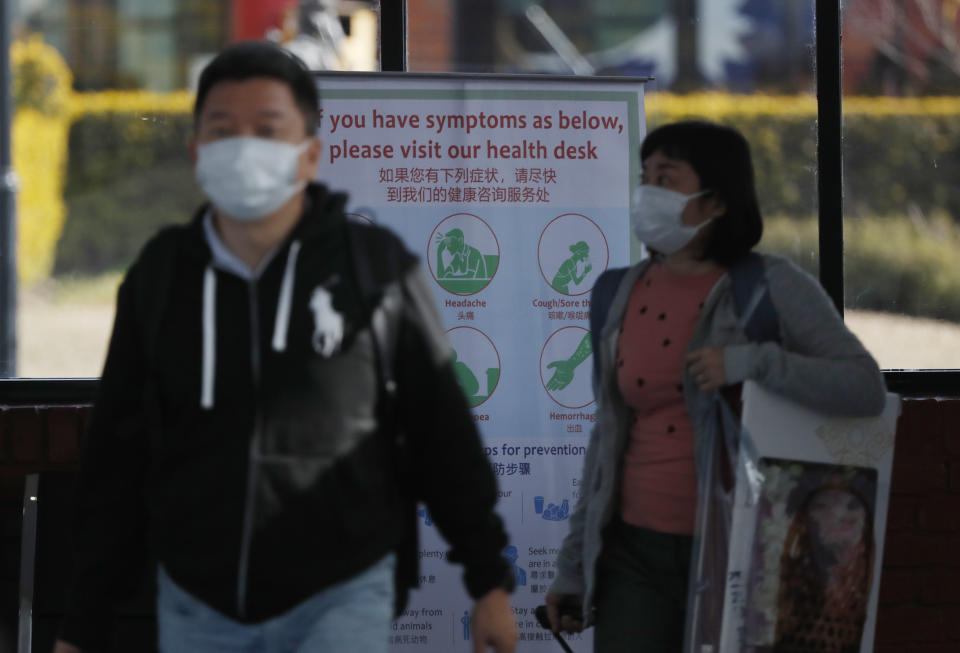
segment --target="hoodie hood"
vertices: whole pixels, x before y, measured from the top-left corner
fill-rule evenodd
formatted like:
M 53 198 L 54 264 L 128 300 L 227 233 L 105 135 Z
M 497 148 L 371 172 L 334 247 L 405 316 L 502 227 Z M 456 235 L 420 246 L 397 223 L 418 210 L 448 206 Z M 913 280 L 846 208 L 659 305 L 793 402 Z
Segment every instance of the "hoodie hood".
M 325 236 L 340 228 L 345 220 L 344 210 L 347 200 L 347 195 L 343 193 L 331 192 L 320 182 L 311 182 L 304 190 L 305 198 L 303 214 L 279 249 L 294 239 L 304 241 Z M 188 225 L 189 230 L 194 233 L 194 238 L 190 238 L 188 245 L 183 251 L 188 255 L 197 259 L 210 260 L 211 252 L 203 232 L 203 221 L 208 212 L 212 212 L 213 208 L 211 202 L 206 202 L 195 211 Z
M 277 299 L 276 315 L 271 342 L 274 351 L 283 353 L 286 349 L 293 293 L 296 281 L 297 261 L 304 241 L 325 237 L 342 232 L 346 194 L 329 193 L 323 185 L 312 183 L 306 188 L 303 214 L 287 238 L 268 254 L 256 270 L 251 270 L 222 243 L 212 224 L 212 208 L 209 203 L 200 208 L 191 222 L 191 229 L 201 231 L 201 242 L 205 244 L 207 261 L 204 271 L 203 287 L 202 326 L 201 407 L 209 411 L 214 406 L 216 357 L 216 315 L 217 269 L 254 283 L 275 257 L 286 249 L 283 277 Z

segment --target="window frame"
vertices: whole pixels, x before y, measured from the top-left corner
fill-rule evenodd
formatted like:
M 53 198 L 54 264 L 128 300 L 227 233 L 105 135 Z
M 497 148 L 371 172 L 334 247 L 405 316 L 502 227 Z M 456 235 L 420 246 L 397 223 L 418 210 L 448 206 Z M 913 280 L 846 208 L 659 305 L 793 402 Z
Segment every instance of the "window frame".
M 12 3 L 4 1 L 0 8 L 0 71 L 4 72 L 0 83 L 0 376 L 6 377 L 16 372 L 16 319 L 17 299 L 15 199 L 17 185 L 12 163 L 12 130 L 13 114 L 12 65 L 10 54 Z
M 844 312 L 843 205 L 842 164 L 842 95 L 841 10 L 837 0 L 815 0 L 815 62 L 817 93 L 818 171 L 819 276 L 822 284 L 842 316 Z M 0 403 L 9 405 L 28 404 L 82 404 L 94 401 L 99 383 L 97 378 L 33 379 L 11 378 L 0 380 Z M 380 66 L 382 71 L 407 72 L 407 0 L 392 0 L 380 3 Z M 917 369 L 913 370 L 885 370 L 884 377 L 889 389 L 905 396 L 960 396 L 960 370 Z M 5 51 L 5 31 L 0 43 Z M 5 21 L 0 20 L 0 28 L 6 27 Z

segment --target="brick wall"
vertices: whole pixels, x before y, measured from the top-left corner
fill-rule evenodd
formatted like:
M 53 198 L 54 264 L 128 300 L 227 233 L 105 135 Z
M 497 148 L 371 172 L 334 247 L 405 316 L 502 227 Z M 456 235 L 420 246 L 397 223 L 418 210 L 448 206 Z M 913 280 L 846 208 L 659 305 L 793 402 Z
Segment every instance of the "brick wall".
M 896 444 L 880 594 L 876 653 L 942 653 L 960 651 L 960 400 L 917 399 L 904 401 Z
M 412 71 L 423 72 L 445 72 L 449 70 L 449 63 L 452 58 L 452 33 L 454 17 L 451 0 L 408 0 L 407 11 L 408 68 Z
M 960 651 L 960 399 L 906 399 L 898 429 L 882 578 L 876 645 L 876 653 L 943 653 Z M 55 407 L 0 407 L 0 518 L 2 525 L 2 568 L 0 572 L 0 650 L 10 645 L 6 639 L 14 632 L 19 571 L 19 541 L 23 478 L 28 472 L 74 465 L 77 456 L 79 438 L 89 414 L 89 406 L 59 406 Z

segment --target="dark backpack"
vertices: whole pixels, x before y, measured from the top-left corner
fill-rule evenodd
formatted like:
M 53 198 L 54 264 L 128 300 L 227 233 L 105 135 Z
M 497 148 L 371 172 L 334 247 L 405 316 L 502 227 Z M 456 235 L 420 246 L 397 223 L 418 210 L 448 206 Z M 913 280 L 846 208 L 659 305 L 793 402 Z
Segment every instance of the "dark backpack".
M 765 275 L 763 259 L 760 255 L 752 252 L 728 270 L 737 315 L 746 321 L 744 328 L 750 342 L 780 342 L 779 317 L 771 299 Z M 600 335 L 618 287 L 629 268 L 622 267 L 608 269 L 598 278 L 591 295 L 589 320 L 592 350 L 598 353 L 600 345 Z M 599 357 L 594 355 L 593 363 L 595 378 L 599 373 Z

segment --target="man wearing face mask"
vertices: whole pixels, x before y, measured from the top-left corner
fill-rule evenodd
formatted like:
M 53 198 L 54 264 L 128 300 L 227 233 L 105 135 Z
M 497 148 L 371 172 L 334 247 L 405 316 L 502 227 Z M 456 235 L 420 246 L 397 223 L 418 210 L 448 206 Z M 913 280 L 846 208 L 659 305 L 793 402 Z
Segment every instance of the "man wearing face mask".
M 596 419 L 585 459 L 581 495 L 556 563 L 557 575 L 545 600 L 554 630 L 576 631 L 594 624 L 594 650 L 604 652 L 675 653 L 683 649 L 689 575 L 697 515 L 702 497 L 710 497 L 710 452 L 725 441 L 718 417 L 729 392 L 748 378 L 796 402 L 827 414 L 858 416 L 877 415 L 884 406 L 885 388 L 876 362 L 847 328 L 817 281 L 783 258 L 750 253 L 761 237 L 762 227 L 748 143 L 735 129 L 701 121 L 665 125 L 649 133 L 641 146 L 642 182 L 634 198 L 631 215 L 635 234 L 653 254 L 629 269 L 608 270 L 595 284 L 590 309 L 598 312 L 598 288 L 613 279 L 606 315 L 591 315 L 596 397 Z M 762 279 L 743 312 L 738 311 L 737 288 L 748 265 L 758 265 Z M 751 316 L 764 303 L 775 333 L 757 337 Z
M 113 334 L 82 459 L 76 506 L 75 567 L 57 653 L 101 650 L 109 641 L 111 605 L 130 593 L 152 557 L 157 560 L 159 650 L 168 653 L 233 652 L 386 652 L 390 622 L 416 580 L 415 550 L 410 546 L 417 501 L 422 501 L 451 545 L 449 560 L 463 564 L 466 589 L 475 600 L 472 629 L 476 650 L 513 651 L 517 634 L 509 600 L 514 574 L 502 554 L 508 538 L 495 512 L 496 483 L 454 372 L 442 326 L 416 260 L 389 231 L 346 221 L 343 211 L 346 198 L 313 181 L 323 147 L 316 135 L 318 98 L 313 78 L 298 59 L 270 43 L 233 45 L 214 59 L 201 74 L 195 106 L 195 137 L 190 146 L 198 183 L 210 200 L 187 225 L 165 229 L 147 244 L 120 286 Z

